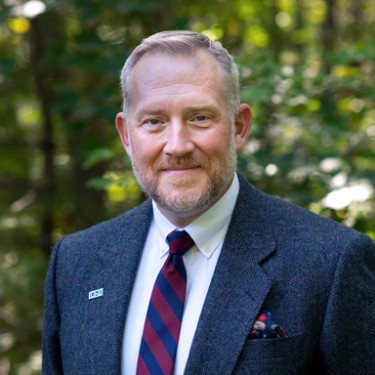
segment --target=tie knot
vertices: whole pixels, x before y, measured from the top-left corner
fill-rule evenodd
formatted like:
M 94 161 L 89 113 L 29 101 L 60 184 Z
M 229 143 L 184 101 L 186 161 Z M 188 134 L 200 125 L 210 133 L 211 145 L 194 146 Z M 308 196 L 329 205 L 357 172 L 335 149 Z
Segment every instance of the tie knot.
M 166 239 L 167 239 L 167 243 L 169 244 L 169 253 L 172 255 L 176 255 L 176 254 L 181 256 L 194 245 L 194 242 L 190 236 L 186 231 L 181 231 L 175 230 L 169 234 Z

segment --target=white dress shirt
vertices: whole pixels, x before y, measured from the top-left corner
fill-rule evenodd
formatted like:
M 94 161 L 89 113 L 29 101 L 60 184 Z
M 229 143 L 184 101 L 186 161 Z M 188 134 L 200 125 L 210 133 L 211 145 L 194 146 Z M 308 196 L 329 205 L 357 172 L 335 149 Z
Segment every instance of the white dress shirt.
M 183 256 L 187 274 L 187 287 L 184 312 L 177 351 L 174 375 L 182 375 L 185 369 L 193 338 L 207 293 L 222 247 L 239 191 L 239 183 L 236 174 L 229 189 L 219 201 L 207 211 L 193 222 L 184 228 L 195 242 L 195 246 Z M 132 294 L 125 326 L 122 353 L 122 375 L 135 375 L 145 319 L 151 294 L 155 280 L 168 255 L 168 246 L 165 239 L 168 234 L 177 228 L 163 216 L 153 201 L 153 219 L 148 234 L 138 270 Z

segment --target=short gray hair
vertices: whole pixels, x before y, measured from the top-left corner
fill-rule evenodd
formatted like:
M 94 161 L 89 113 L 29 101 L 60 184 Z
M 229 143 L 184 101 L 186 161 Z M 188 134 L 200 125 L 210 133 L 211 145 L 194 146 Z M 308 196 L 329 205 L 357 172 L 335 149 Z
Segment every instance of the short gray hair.
M 132 70 L 140 59 L 148 53 L 160 53 L 168 55 L 192 55 L 199 49 L 207 52 L 214 57 L 221 67 L 224 73 L 223 88 L 223 92 L 227 98 L 227 102 L 233 117 L 237 111 L 240 104 L 239 93 L 239 74 L 238 69 L 232 57 L 220 42 L 213 41 L 203 34 L 195 32 L 183 30 L 184 31 L 166 31 L 157 33 L 144 39 L 140 45 L 135 48 L 126 61 L 121 72 L 120 80 L 123 98 L 123 110 L 125 117 L 129 118 L 130 107 L 131 103 L 131 78 Z

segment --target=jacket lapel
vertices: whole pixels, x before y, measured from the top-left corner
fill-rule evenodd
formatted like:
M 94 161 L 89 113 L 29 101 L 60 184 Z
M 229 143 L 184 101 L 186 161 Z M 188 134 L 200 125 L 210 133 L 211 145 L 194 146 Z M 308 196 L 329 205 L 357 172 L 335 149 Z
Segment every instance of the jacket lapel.
M 95 254 L 96 258 L 92 263 L 91 276 L 87 280 L 86 291 L 92 291 L 103 287 L 103 296 L 87 301 L 86 319 L 88 323 L 86 325 L 87 345 L 89 350 L 88 367 L 92 373 L 121 373 L 121 354 L 124 326 L 136 273 L 151 220 L 152 216 L 152 210 L 150 202 L 146 202 L 137 209 L 117 218 L 111 228 L 111 232 L 103 248 Z M 98 357 L 102 359 L 102 363 L 99 365 Z
M 223 375 L 232 373 L 245 342 L 272 284 L 271 280 L 262 269 L 261 263 L 270 258 L 275 249 L 271 226 L 267 221 L 267 213 L 262 206 L 262 194 L 250 186 L 240 177 L 241 186 L 239 196 L 222 250 L 200 318 L 191 349 L 185 373 L 193 375 L 202 374 L 219 374 Z

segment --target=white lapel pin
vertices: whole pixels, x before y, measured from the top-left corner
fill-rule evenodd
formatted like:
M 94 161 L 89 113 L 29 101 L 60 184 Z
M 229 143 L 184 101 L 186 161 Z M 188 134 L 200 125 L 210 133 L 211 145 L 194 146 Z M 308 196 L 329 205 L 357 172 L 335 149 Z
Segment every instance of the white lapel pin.
M 102 288 L 95 290 L 89 292 L 89 296 L 88 298 L 89 300 L 97 298 L 103 296 L 104 292 L 104 289 Z

